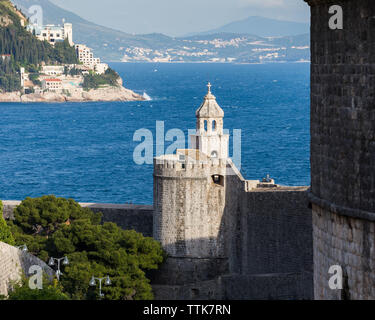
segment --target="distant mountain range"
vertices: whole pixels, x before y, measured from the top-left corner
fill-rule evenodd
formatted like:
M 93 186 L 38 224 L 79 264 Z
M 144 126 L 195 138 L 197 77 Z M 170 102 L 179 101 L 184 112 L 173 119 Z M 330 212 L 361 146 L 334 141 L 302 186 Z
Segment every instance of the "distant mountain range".
M 254 34 L 263 37 L 276 37 L 291 36 L 296 35 L 305 34 L 309 33 L 310 29 L 310 25 L 307 23 L 302 23 L 276 20 L 257 16 L 253 16 L 246 19 L 238 21 L 233 22 L 225 25 L 219 28 L 204 32 L 192 34 L 189 35 L 203 35 L 223 33 Z
M 135 35 L 105 27 L 90 22 L 71 12 L 61 8 L 47 0 L 12 0 L 12 2 L 26 14 L 30 6 L 39 5 L 43 8 L 44 24 L 61 24 L 63 19 L 73 24 L 73 37 L 75 43 L 84 43 L 93 49 L 96 56 L 100 57 L 105 61 L 144 62 L 227 62 L 248 63 L 294 61 L 306 61 L 310 59 L 308 24 L 281 21 L 258 17 L 251 17 L 245 20 L 232 23 L 215 30 L 189 36 L 176 38 L 160 34 Z

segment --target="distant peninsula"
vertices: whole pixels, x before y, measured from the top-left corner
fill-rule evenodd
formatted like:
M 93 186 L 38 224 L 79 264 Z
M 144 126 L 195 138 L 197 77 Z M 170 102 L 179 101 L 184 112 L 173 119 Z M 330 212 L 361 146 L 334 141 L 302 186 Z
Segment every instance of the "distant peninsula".
M 91 89 L 87 91 L 81 91 L 70 93 L 61 93 L 49 91 L 46 92 L 22 94 L 20 91 L 0 93 L 0 102 L 48 102 L 52 103 L 57 102 L 79 102 L 102 101 L 142 101 L 146 100 L 143 96 L 139 95 L 133 91 L 125 88 L 121 85 L 117 86 L 111 86 L 95 89 Z
M 0 102 L 74 102 L 97 101 L 141 101 L 146 99 L 142 96 L 124 87 L 121 77 L 105 63 L 101 62 L 85 44 L 73 44 L 73 25 L 64 21 L 62 25 L 42 25 L 30 22 L 28 18 L 8 0 L 0 0 L 0 53 Z

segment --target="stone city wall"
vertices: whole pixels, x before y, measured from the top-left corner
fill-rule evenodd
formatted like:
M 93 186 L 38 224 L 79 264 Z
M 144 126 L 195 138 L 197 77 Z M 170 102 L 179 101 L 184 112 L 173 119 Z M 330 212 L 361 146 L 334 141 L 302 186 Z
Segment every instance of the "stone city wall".
M 34 256 L 26 252 L 24 252 L 15 247 L 14 247 L 0 241 L 0 295 L 3 295 L 7 296 L 10 282 L 13 281 L 17 281 L 21 280 L 22 274 L 28 275 L 29 269 L 31 266 L 36 265 L 40 266 L 49 276 L 53 276 L 54 271 L 49 267 L 41 260 Z
M 219 233 L 224 245 L 224 257 L 170 257 L 156 272 L 150 272 L 156 299 L 313 299 L 312 286 L 312 238 L 311 211 L 308 207 L 307 187 L 254 188 L 248 192 L 247 183 L 240 174 L 226 176 L 224 197 L 225 201 L 224 212 L 221 219 Z M 104 220 L 115 222 L 125 229 L 134 229 L 147 235 L 152 235 L 152 206 L 97 204 L 80 204 L 104 215 Z M 3 201 L 6 217 L 12 217 L 12 211 L 19 202 Z M 205 243 L 208 239 L 197 239 L 195 244 Z
M 313 269 L 312 248 L 312 220 L 308 197 L 308 187 L 280 187 L 276 188 L 261 188 L 245 193 L 242 204 L 241 227 L 240 233 L 241 237 L 240 247 L 242 260 L 241 261 L 241 273 L 248 274 L 293 273 L 306 271 L 312 273 Z
M 364 220 L 331 212 L 316 205 L 313 205 L 314 243 L 314 289 L 315 299 L 320 300 L 328 299 L 337 300 L 352 300 L 375 299 L 375 214 L 372 221 Z M 343 270 L 343 290 L 331 290 L 329 287 L 329 280 L 332 275 L 328 273 L 330 267 L 335 265 L 341 266 Z
M 224 240 L 227 259 L 221 261 L 194 259 L 187 264 L 183 258 L 169 259 L 154 276 L 152 281 L 156 299 L 218 299 L 222 300 L 231 299 L 254 299 L 258 300 L 269 299 L 313 299 L 313 271 L 312 220 L 308 197 L 308 187 L 294 187 L 256 188 L 246 193 L 246 181 L 238 174 L 226 176 L 226 186 L 225 207 L 220 232 Z

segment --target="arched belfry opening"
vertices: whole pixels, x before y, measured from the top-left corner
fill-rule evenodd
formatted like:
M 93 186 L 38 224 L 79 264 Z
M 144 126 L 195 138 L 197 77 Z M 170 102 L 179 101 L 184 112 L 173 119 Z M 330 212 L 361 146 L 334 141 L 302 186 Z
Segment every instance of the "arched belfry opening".
M 215 97 L 211 91 L 212 86 L 209 82 L 207 86 L 208 90 L 203 102 L 196 112 L 197 123 L 196 134 L 191 136 L 191 140 L 193 148 L 197 149 L 211 158 L 224 159 L 228 158 L 229 140 L 229 135 L 223 134 L 223 124 L 224 112 L 217 102 Z

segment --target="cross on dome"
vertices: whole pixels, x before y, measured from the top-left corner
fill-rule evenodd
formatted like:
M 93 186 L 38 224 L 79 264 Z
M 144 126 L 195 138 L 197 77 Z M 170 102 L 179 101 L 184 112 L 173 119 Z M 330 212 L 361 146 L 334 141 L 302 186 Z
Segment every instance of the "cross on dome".
M 211 92 L 211 88 L 212 86 L 210 82 L 209 81 L 207 85 L 208 89 L 208 93 L 210 94 Z
M 196 116 L 197 120 L 196 125 L 196 134 L 191 136 L 191 145 L 194 149 L 199 150 L 210 158 L 223 159 L 229 158 L 228 157 L 229 134 L 224 134 L 223 124 L 224 112 L 217 102 L 215 97 L 211 92 L 212 85 L 209 81 L 207 84 L 208 92 L 205 96 L 202 103 L 196 112 Z
M 196 116 L 199 118 L 222 118 L 224 117 L 224 113 L 223 111 L 217 103 L 216 100 L 215 96 L 212 94 L 211 90 L 212 86 L 210 82 L 209 81 L 207 85 L 208 91 L 207 95 L 204 98 L 204 100 L 200 107 L 196 112 Z

